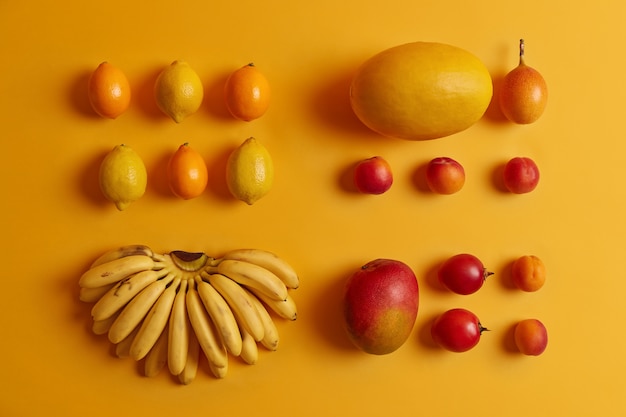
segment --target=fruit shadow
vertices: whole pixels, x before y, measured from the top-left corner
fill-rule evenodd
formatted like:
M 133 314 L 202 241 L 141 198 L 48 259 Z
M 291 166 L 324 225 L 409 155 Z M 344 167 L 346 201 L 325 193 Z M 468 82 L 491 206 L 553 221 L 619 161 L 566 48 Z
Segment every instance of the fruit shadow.
M 434 352 L 437 351 L 442 351 L 441 347 L 436 344 L 432 337 L 431 332 L 432 323 L 434 322 L 440 313 L 433 313 L 424 318 L 421 314 L 418 313 L 418 318 L 419 318 L 416 335 L 416 340 L 420 345 L 422 347 Z
M 348 337 L 344 325 L 344 320 L 342 308 L 343 296 L 345 290 L 345 286 L 354 269 L 349 267 L 341 274 L 337 274 L 317 295 L 312 305 L 314 309 L 315 318 L 312 322 L 315 327 L 315 331 L 325 340 L 330 344 L 341 350 L 348 351 L 353 351 L 356 349 Z
M 82 116 L 97 119 L 101 117 L 93 110 L 89 100 L 88 85 L 90 76 L 94 69 L 85 68 L 85 69 L 79 72 L 71 81 L 68 93 L 68 99 L 71 107 Z
M 226 201 L 235 202 L 236 200 L 229 191 L 226 179 L 226 169 L 229 156 L 237 147 L 236 145 L 231 145 L 225 147 L 218 152 L 214 152 L 212 159 L 207 162 L 209 176 L 207 188 L 212 194 L 221 200 Z
M 428 185 L 426 178 L 426 173 L 429 161 L 424 161 L 418 165 L 413 171 L 411 178 L 412 183 L 417 190 L 423 193 L 428 194 L 433 194 Z
M 101 191 L 99 183 L 99 170 L 102 162 L 111 149 L 102 149 L 99 153 L 95 154 L 91 159 L 86 160 L 85 164 L 80 169 L 77 175 L 79 193 L 96 206 L 104 208 L 110 204 L 110 203 L 104 196 Z
M 337 177 L 337 184 L 340 189 L 345 192 L 356 194 L 360 194 L 355 184 L 354 179 L 354 175 L 355 171 L 358 161 L 355 161 L 340 167 Z
M 312 114 L 317 117 L 319 121 L 339 132 L 352 133 L 346 137 L 357 137 L 360 143 L 364 140 L 380 141 L 382 136 L 374 132 L 368 128 L 357 118 L 352 109 L 350 102 L 350 85 L 357 67 L 356 65 L 352 68 L 343 70 L 338 72 L 335 78 L 325 79 L 327 82 L 315 88 L 311 101 Z
M 504 169 L 507 162 L 496 162 L 492 168 L 491 173 L 491 181 L 495 189 L 499 192 L 505 194 L 509 194 L 510 192 L 506 187 L 504 181 Z
M 520 352 L 516 345 L 514 335 L 517 322 L 510 322 L 501 332 L 501 346 L 503 350 L 506 354 L 513 355 L 520 355 Z
M 133 100 L 137 105 L 139 109 L 143 112 L 145 116 L 152 120 L 167 120 L 168 118 L 158 107 L 154 94 L 154 86 L 158 77 L 165 65 L 161 65 L 161 66 L 153 68 L 141 77 L 141 81 L 134 88 Z
M 505 72 L 499 72 L 492 75 L 493 94 L 492 98 L 482 118 L 486 121 L 496 125 L 502 125 L 509 124 L 509 121 L 502 112 L 500 108 L 499 101 L 499 97 L 504 78 L 506 74 Z
M 209 80 L 204 83 L 204 91 L 203 106 L 211 116 L 224 121 L 235 121 L 235 120 L 230 113 L 225 103 L 224 96 L 224 86 L 230 74 L 228 71 L 224 71 L 224 72 Z

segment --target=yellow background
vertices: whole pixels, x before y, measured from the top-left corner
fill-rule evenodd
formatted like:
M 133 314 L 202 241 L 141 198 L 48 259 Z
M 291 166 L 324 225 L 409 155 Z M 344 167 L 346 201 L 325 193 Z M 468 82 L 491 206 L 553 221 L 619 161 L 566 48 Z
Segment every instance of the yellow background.
M 626 3 L 614 0 L 579 6 L 563 1 L 329 1 L 303 2 L 280 0 L 252 1 L 0 1 L 0 115 L 2 122 L 2 261 L 0 416 L 7 417 L 35 416 L 198 415 L 336 416 L 341 415 L 527 416 L 620 416 L 626 414 L 624 374 L 626 370 L 624 248 L 626 200 L 623 121 L 626 86 L 623 75 Z M 204 366 L 191 386 L 180 386 L 164 371 L 156 379 L 145 379 L 132 359 L 115 359 L 108 340 L 90 334 L 89 306 L 77 300 L 77 279 L 94 258 L 112 247 L 143 242 L 159 252 L 181 249 L 218 255 L 231 248 L 258 247 L 274 251 L 296 266 L 303 284 L 293 294 L 300 308 L 297 322 L 280 322 L 281 346 L 277 352 L 262 351 L 258 364 L 250 367 L 231 357 L 227 379 L 215 380 Z M 537 123 L 527 126 L 511 125 L 492 107 L 479 123 L 457 135 L 425 143 L 381 138 L 364 128 L 348 108 L 347 89 L 352 71 L 371 55 L 394 45 L 419 40 L 449 43 L 471 51 L 485 62 L 495 81 L 516 65 L 518 38 L 525 37 L 527 61 L 545 75 L 550 94 L 547 110 Z M 383 357 L 366 355 L 352 348 L 342 331 L 339 304 L 343 283 L 362 264 L 380 256 L 403 260 L 415 270 L 421 287 L 420 310 L 412 336 L 400 350 Z M 252 134 L 266 145 L 275 160 L 276 180 L 272 193 L 251 207 L 229 197 L 222 180 L 226 154 Z M 146 195 L 123 213 L 103 199 L 97 185 L 98 164 L 113 145 L 129 143 L 144 159 L 150 175 Z M 158 71 L 175 59 L 186 59 L 204 80 L 205 100 L 200 111 L 179 125 L 159 114 L 150 91 Z M 253 60 L 271 81 L 274 95 L 269 112 L 248 124 L 228 117 L 219 94 L 227 73 Z M 84 87 L 89 74 L 104 59 L 124 69 L 130 81 L 134 95 L 130 110 L 116 120 L 99 119 L 89 108 Z M 472 309 L 490 330 L 475 349 L 461 355 L 435 349 L 427 332 L 435 315 L 454 306 Z M 164 182 L 166 159 L 185 140 L 203 154 L 211 171 L 211 185 L 201 197 L 189 202 L 175 199 Z M 474 253 L 495 273 L 477 294 L 465 297 L 443 292 L 433 283 L 437 264 L 458 252 Z M 347 173 L 356 161 L 376 154 L 387 158 L 395 173 L 392 189 L 382 196 L 360 196 L 350 188 Z M 464 190 L 453 196 L 435 196 L 424 189 L 423 165 L 435 156 L 450 156 L 464 164 L 468 176 Z M 502 191 L 498 175 L 503 164 L 513 156 L 529 156 L 538 163 L 543 177 L 532 194 L 514 195 Z M 545 261 L 549 280 L 541 291 L 530 294 L 511 289 L 508 273 L 512 260 L 533 253 Z M 541 357 L 524 357 L 511 344 L 511 326 L 526 317 L 538 317 L 547 327 L 551 341 Z

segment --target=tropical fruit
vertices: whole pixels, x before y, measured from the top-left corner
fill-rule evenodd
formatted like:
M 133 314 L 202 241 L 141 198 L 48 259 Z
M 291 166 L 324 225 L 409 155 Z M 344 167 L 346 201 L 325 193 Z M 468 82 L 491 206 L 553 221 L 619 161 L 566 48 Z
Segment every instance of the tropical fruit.
M 539 71 L 527 65 L 525 61 L 525 44 L 523 39 L 520 39 L 519 48 L 519 64 L 507 74 L 503 80 L 500 90 L 499 101 L 501 110 L 506 117 L 511 121 L 518 124 L 528 124 L 533 123 L 539 119 L 543 113 L 547 104 L 548 94 L 547 83 Z
M 492 79 L 487 69 L 480 59 L 466 50 L 446 44 L 429 42 L 413 42 L 390 48 L 372 57 L 360 66 L 353 77 L 350 89 L 350 100 L 353 111 L 365 125 L 381 135 L 410 140 L 424 140 L 445 137 L 462 131 L 470 127 L 482 117 L 490 103 L 493 93 Z
M 382 355 L 392 353 L 404 344 L 412 332 L 417 315 L 419 304 L 419 286 L 415 275 L 409 266 L 400 261 L 388 259 L 376 259 L 365 264 L 350 277 L 346 285 L 343 301 L 344 322 L 348 337 L 357 348 L 369 354 Z
M 199 370 L 198 363 L 201 356 L 205 356 L 211 371 L 216 378 L 223 378 L 227 375 L 229 356 L 238 357 L 248 364 L 254 364 L 259 358 L 259 344 L 271 352 L 278 349 L 280 341 L 276 319 L 297 320 L 297 305 L 290 291 L 299 287 L 299 277 L 294 268 L 282 258 L 269 251 L 251 248 L 231 249 L 218 259 L 201 252 L 172 251 L 165 253 L 157 253 L 147 246 L 134 244 L 115 248 L 100 255 L 79 278 L 79 300 L 92 304 L 93 332 L 100 335 L 107 335 L 118 357 L 129 357 L 137 361 L 143 360 L 145 376 L 154 377 L 167 365 L 169 372 L 183 384 L 191 384 Z

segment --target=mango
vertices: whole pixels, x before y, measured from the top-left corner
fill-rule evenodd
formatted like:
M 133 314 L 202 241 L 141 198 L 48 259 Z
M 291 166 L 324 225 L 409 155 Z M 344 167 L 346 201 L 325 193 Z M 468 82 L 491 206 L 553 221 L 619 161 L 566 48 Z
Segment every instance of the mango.
M 350 88 L 350 102 L 355 115 L 370 129 L 385 136 L 410 140 L 427 140 L 445 137 L 465 130 L 481 119 L 490 103 L 493 95 L 493 84 L 489 71 L 479 58 L 464 49 L 450 45 L 432 42 L 412 42 L 387 49 L 373 56 L 360 66 L 353 77 Z
M 419 304 L 419 286 L 415 275 L 411 268 L 401 261 L 386 259 L 376 259 L 364 265 L 350 277 L 346 284 L 343 300 L 343 312 L 347 334 L 352 343 L 359 349 L 367 353 L 377 355 L 384 355 L 395 351 L 403 345 L 410 336 L 416 320 Z

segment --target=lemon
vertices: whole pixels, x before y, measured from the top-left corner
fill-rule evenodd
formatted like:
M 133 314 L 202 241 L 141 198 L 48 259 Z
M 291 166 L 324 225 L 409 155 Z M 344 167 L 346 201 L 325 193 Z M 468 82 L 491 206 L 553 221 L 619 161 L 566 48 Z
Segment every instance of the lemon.
M 485 66 L 476 56 L 458 47 L 434 42 L 413 42 L 388 49 L 374 56 L 362 64 L 353 77 L 350 90 L 350 101 L 355 114 L 369 128 L 385 136 L 414 140 L 422 140 L 439 138 L 457 133 L 470 127 L 483 116 L 492 98 L 493 86 L 490 74 Z
M 229 190 L 234 197 L 251 205 L 267 194 L 270 190 L 272 186 L 274 177 L 274 168 L 271 156 L 265 147 L 257 140 L 252 136 L 243 142 L 240 146 L 231 153 L 227 162 L 226 175 L 226 179 Z
M 203 100 L 203 88 L 201 80 L 195 71 L 184 61 L 176 60 L 169 66 L 164 69 L 159 75 L 155 83 L 154 91 L 157 104 L 161 111 L 171 117 L 177 124 L 198 110 Z
M 147 172 L 144 163 L 137 153 L 131 148 L 123 143 L 113 148 L 106 156 L 100 165 L 99 178 L 100 187 L 105 197 L 116 204 L 117 209 L 121 211 L 125 209 L 133 202 L 142 197 L 145 191 L 147 183 Z

